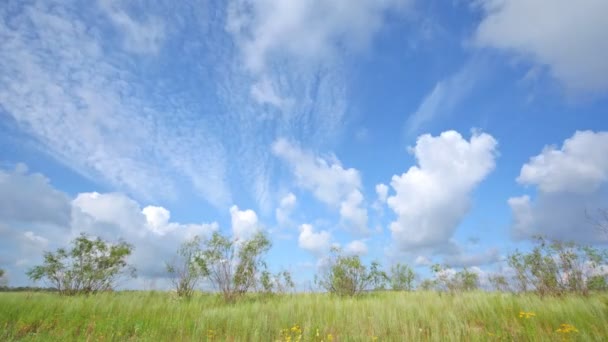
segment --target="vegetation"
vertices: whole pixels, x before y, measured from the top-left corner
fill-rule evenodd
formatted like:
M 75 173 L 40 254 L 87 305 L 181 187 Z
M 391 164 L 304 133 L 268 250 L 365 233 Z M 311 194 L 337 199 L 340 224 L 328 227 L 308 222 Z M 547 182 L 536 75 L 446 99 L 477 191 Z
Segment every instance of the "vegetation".
M 4 269 L 0 269 L 0 288 L 6 287 L 8 284 L 8 280 L 6 276 L 6 271 L 5 273 Z
M 396 264 L 386 273 L 376 261 L 366 266 L 357 255 L 345 255 L 338 249 L 333 249 L 326 266 L 316 277 L 316 282 L 326 293 L 304 294 L 287 294 L 294 286 L 290 273 L 285 271 L 273 274 L 268 270 L 263 258 L 270 247 L 269 239 L 261 232 L 248 240 L 234 240 L 217 233 L 206 241 L 196 237 L 183 243 L 172 261 L 166 266 L 176 292 L 105 292 L 90 296 L 60 297 L 50 292 L 0 293 L 0 340 L 192 340 L 223 341 L 248 340 L 271 341 L 419 341 L 479 341 L 496 340 L 573 341 L 604 340 L 608 334 L 608 300 L 607 271 L 601 268 L 608 262 L 608 253 L 587 246 L 540 239 L 529 253 L 517 251 L 506 260 L 513 271 L 490 276 L 488 280 L 499 292 L 481 292 L 479 273 L 466 268 L 459 270 L 440 265 L 432 265 L 433 278 L 422 280 L 414 292 L 415 273 L 408 265 Z M 125 260 L 133 248 L 125 242 L 114 244 L 82 235 L 71 243 L 73 248 L 44 253 L 44 264 L 27 271 L 31 279 L 47 281 L 60 294 L 89 294 L 111 289 L 120 275 L 132 273 Z M 209 281 L 218 291 L 207 293 L 195 291 L 203 280 Z M 437 295 L 438 290 L 452 295 Z
M 478 289 L 479 285 L 479 275 L 466 268 L 458 272 L 453 271 L 438 264 L 434 264 L 431 269 L 435 275 L 435 279 L 430 282 L 427 286 L 434 288 L 439 291 L 447 291 L 452 293 L 456 292 L 471 291 Z
M 414 283 L 416 276 L 414 272 L 408 265 L 400 264 L 399 263 L 391 267 L 391 271 L 390 280 L 391 289 L 397 291 L 412 291 L 414 288 Z
M 63 248 L 58 249 L 55 253 L 45 252 L 43 265 L 37 266 L 29 270 L 27 274 L 32 280 L 37 281 L 44 279 L 51 286 L 57 289 L 61 294 L 68 295 L 83 293 L 87 294 L 102 291 L 111 290 L 120 276 L 126 274 L 134 276 L 135 270 L 127 265 L 126 258 L 131 254 L 133 247 L 125 242 L 111 244 L 98 238 L 94 239 L 82 234 L 72 242 L 72 249 L 68 250 Z
M 266 269 L 266 265 L 261 257 L 270 249 L 271 244 L 267 237 L 262 233 L 258 233 L 248 240 L 233 240 L 223 236 L 219 233 L 215 232 L 210 240 L 206 241 L 201 252 L 201 257 L 197 258 L 197 262 L 201 265 L 200 267 L 208 270 L 209 280 L 223 296 L 227 302 L 232 302 L 249 291 L 255 289 L 259 279 L 260 274 Z
M 603 251 L 587 246 L 582 246 L 571 242 L 567 243 L 556 241 L 548 241 L 538 236 L 536 246 L 528 253 L 517 251 L 508 257 L 508 264 L 515 272 L 512 283 L 515 291 L 519 292 L 534 291 L 540 296 L 555 295 L 562 295 L 568 293 L 587 295 L 590 290 L 598 290 L 605 289 L 607 275 L 604 266 L 608 261 L 608 251 Z M 504 283 L 509 284 L 505 279 Z
M 202 252 L 200 248 L 201 240 L 199 236 L 196 236 L 191 239 L 183 243 L 177 253 L 177 255 L 171 263 L 167 263 L 166 268 L 169 274 L 171 281 L 178 296 L 188 298 L 192 296 L 197 285 L 202 280 L 210 273 L 203 259 L 201 261 Z
M 272 296 L 244 295 L 236 304 L 226 303 L 221 294 L 196 294 L 186 302 L 167 292 L 123 292 L 101 293 L 91 296 L 77 296 L 63 297 L 48 293 L 0 293 L 0 341 L 26 340 L 67 341 L 75 340 L 114 341 L 297 341 L 299 336 L 301 341 L 560 341 L 605 341 L 608 334 L 608 294 L 591 294 L 587 297 L 574 295 L 542 298 L 534 294 L 516 295 L 475 291 L 446 296 L 424 291 L 404 292 L 391 291 L 368 293 L 354 298 L 319 294 L 293 294 Z
M 343 296 L 355 296 L 367 290 L 375 290 L 384 289 L 385 285 L 388 280 L 387 274 L 380 270 L 380 266 L 377 262 L 373 262 L 369 268 L 365 266 L 357 255 L 348 256 L 341 254 L 340 249 L 334 248 L 329 259 L 329 263 L 324 273 L 317 277 L 316 282 L 322 289 L 332 294 Z

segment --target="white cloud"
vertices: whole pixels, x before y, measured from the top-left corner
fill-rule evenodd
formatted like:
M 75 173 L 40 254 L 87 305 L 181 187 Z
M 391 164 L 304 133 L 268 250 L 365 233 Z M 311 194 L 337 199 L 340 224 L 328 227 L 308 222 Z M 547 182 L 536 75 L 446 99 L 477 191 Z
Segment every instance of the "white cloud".
M 246 67 L 253 72 L 263 71 L 272 57 L 279 54 L 292 58 L 313 62 L 333 58 L 339 47 L 357 50 L 365 47 L 376 32 L 382 27 L 385 13 L 403 8 L 410 1 L 398 0 L 365 0 L 357 1 L 341 0 L 317 1 L 297 0 L 293 1 L 269 0 L 258 1 L 236 0 L 230 3 L 226 28 L 235 38 L 243 53 Z
M 608 181 L 608 158 L 605 153 L 608 149 L 608 132 L 577 131 L 571 138 L 565 140 L 561 149 L 557 149 L 552 146 L 546 147 L 541 154 L 531 158 L 522 168 L 517 181 L 522 184 L 535 185 L 544 193 L 565 192 L 582 193 L 582 194 L 596 192 L 600 186 Z
M 294 175 L 299 186 L 312 192 L 318 200 L 332 207 L 339 208 L 341 216 L 351 231 L 362 233 L 367 232 L 367 210 L 364 206 L 364 198 L 360 191 L 361 183 L 359 172 L 354 168 L 345 169 L 334 156 L 331 161 L 315 156 L 311 153 L 303 150 L 284 139 L 279 139 L 272 145 L 273 153 L 288 163 Z
M 387 199 L 388 195 L 388 190 L 389 190 L 388 186 L 382 183 L 381 184 L 377 184 L 375 188 L 378 198 L 379 201 L 383 203 L 385 203 Z
M 209 129 L 209 122 L 183 103 L 183 99 L 176 96 L 162 97 L 162 108 L 158 109 L 156 91 L 144 91 L 143 81 L 133 72 L 131 61 L 115 54 L 110 41 L 102 39 L 96 32 L 108 30 L 101 21 L 85 17 L 89 12 L 79 10 L 73 2 L 52 3 L 38 1 L 0 8 L 0 34 L 3 38 L 3 46 L 0 50 L 0 104 L 10 120 L 24 132 L 30 135 L 42 151 L 81 174 L 95 181 L 106 183 L 116 189 L 146 199 L 169 198 L 176 196 L 177 183 L 191 183 L 204 198 L 214 205 L 221 207 L 230 202 L 231 195 L 225 179 L 225 150 L 216 135 L 216 131 Z M 90 8 L 96 14 L 97 6 Z
M 258 219 L 257 215 L 254 210 L 249 209 L 240 211 L 236 204 L 230 208 L 231 219 L 232 225 L 232 233 L 234 238 L 241 240 L 246 240 L 250 238 L 257 232 L 261 229 Z
M 364 198 L 359 190 L 354 190 L 349 193 L 345 200 L 340 205 L 340 214 L 343 221 L 349 231 L 356 232 L 360 234 L 366 234 L 368 231 L 367 222 L 368 224 L 368 215 L 367 210 L 365 207 Z
M 312 253 L 317 256 L 321 256 L 329 251 L 331 247 L 331 234 L 326 231 L 315 232 L 313 226 L 309 224 L 302 224 L 299 229 L 300 233 L 298 239 L 298 243 L 299 247 Z
M 540 154 L 531 158 L 529 162 L 523 165 L 517 181 L 522 184 L 533 186 L 538 190 L 534 199 L 527 195 L 511 198 L 507 200 L 513 215 L 512 231 L 516 237 L 523 238 L 535 235 L 545 235 L 551 238 L 574 240 L 590 243 L 608 241 L 608 236 L 602 235 L 600 231 L 595 229 L 587 214 L 605 206 L 608 200 L 608 158 L 603 152 L 608 151 L 608 132 L 576 131 L 573 136 L 565 140 L 561 148 L 545 147 Z
M 54 216 L 33 214 L 39 208 L 29 207 L 32 214 L 15 217 L 10 211 L 0 210 L 0 258 L 14 276 L 10 281 L 15 286 L 28 284 L 23 270 L 40 262 L 43 251 L 66 247 L 70 241 L 81 233 L 85 233 L 111 241 L 122 239 L 134 245 L 134 251 L 128 261 L 138 269 L 138 275 L 150 279 L 158 279 L 166 277 L 164 265 L 174 254 L 181 243 L 195 235 L 206 237 L 219 228 L 217 223 L 184 224 L 170 221 L 170 210 L 159 206 L 147 206 L 143 210 L 138 202 L 121 193 L 80 193 L 70 202 L 68 196 L 51 186 L 43 175 L 33 173 L 26 174 L 23 167 L 21 173 L 10 175 L 11 181 L 22 181 L 33 191 L 0 193 L 0 203 L 9 202 L 13 199 L 22 199 L 30 203 L 35 203 L 52 195 L 52 200 L 58 208 L 68 206 L 68 221 L 57 220 Z M 4 175 L 4 171 L 0 171 L 0 175 Z
M 355 240 L 347 244 L 344 250 L 346 254 L 353 255 L 357 255 L 361 256 L 367 254 L 368 250 L 368 248 L 365 242 L 361 240 Z
M 470 194 L 475 188 L 494 168 L 497 142 L 491 135 L 484 133 L 474 133 L 469 142 L 455 131 L 447 131 L 436 137 L 427 134 L 419 137 L 416 146 L 411 149 L 418 162 L 418 166 L 413 166 L 405 174 L 393 176 L 391 185 L 396 194 L 387 199 L 388 206 L 397 214 L 397 219 L 389 225 L 397 247 L 403 250 L 410 248 L 435 248 L 447 245 L 453 233 L 470 208 Z
M 431 260 L 425 256 L 417 256 L 414 262 L 415 265 L 418 266 L 430 266 L 433 264 Z
M 63 193 L 54 189 L 47 178 L 41 174 L 35 173 L 28 173 L 27 169 L 24 165 L 20 164 L 13 170 L 8 172 L 0 169 L 0 215 L 3 219 L 11 221 L 40 222 L 50 222 L 57 225 L 66 227 L 69 223 L 70 219 L 70 207 L 68 197 Z
M 100 7 L 107 15 L 111 21 L 124 37 L 123 46 L 127 51 L 143 54 L 158 53 L 165 39 L 165 33 L 164 22 L 158 17 L 149 16 L 142 20 L 136 20 L 133 16 L 129 15 L 123 7 L 123 2 L 119 0 L 98 0 Z
M 289 193 L 283 197 L 280 202 L 278 207 L 275 211 L 275 217 L 278 224 L 282 225 L 286 225 L 290 224 L 290 215 L 295 207 L 297 202 L 296 196 L 292 193 Z
M 470 94 L 480 77 L 480 61 L 477 60 L 466 65 L 453 75 L 436 83 L 431 92 L 427 94 L 414 113 L 411 113 L 408 117 L 405 126 L 406 133 L 410 135 L 417 134 L 420 129 L 430 122 L 442 116 L 450 115 L 463 100 Z
M 608 41 L 605 37 L 608 30 L 608 23 L 605 19 L 605 15 L 608 11 L 608 2 L 601 0 L 582 0 L 578 1 L 560 0 L 481 0 L 484 16 L 475 33 L 475 40 L 477 44 L 516 53 L 537 63 L 548 67 L 552 75 L 563 83 L 568 88 L 578 91 L 608 91 Z M 534 23 L 534 26 L 522 25 L 522 23 Z

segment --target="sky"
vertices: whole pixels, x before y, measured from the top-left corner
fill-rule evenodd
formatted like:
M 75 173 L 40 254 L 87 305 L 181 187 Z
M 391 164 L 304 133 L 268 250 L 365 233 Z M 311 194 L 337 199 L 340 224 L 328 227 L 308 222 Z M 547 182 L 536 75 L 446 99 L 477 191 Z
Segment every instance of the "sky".
M 504 257 L 516 249 L 527 249 L 534 234 L 606 247 L 608 236 L 593 226 L 593 217 L 608 204 L 608 4 L 605 0 L 319 0 L 67 1 L 5 1 L 0 6 L 0 266 L 6 270 L 11 286 L 33 285 L 24 272 L 42 261 L 42 253 L 65 246 L 82 232 L 112 241 L 124 239 L 136 247 L 128 261 L 138 269 L 138 277 L 124 286 L 143 289 L 166 288 L 165 266 L 182 242 L 196 235 L 207 237 L 215 231 L 243 240 L 263 230 L 274 244 L 266 259 L 271 270 L 290 270 L 300 289 L 308 289 L 332 246 L 387 267 L 404 262 L 423 275 L 436 262 L 457 269 L 467 266 L 482 275 L 505 269 Z

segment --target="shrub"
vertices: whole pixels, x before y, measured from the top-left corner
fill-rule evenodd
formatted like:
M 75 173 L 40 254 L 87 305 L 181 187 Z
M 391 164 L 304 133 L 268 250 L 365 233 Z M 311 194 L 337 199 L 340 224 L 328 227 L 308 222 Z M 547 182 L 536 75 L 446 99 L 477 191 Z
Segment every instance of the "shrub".
M 58 249 L 55 253 L 45 251 L 43 264 L 27 271 L 27 275 L 34 281 L 45 280 L 62 294 L 67 295 L 82 293 L 92 293 L 100 291 L 111 290 L 120 276 L 125 275 L 135 276 L 135 269 L 126 264 L 126 259 L 132 252 L 133 246 L 123 241 L 115 244 L 111 244 L 98 238 L 94 240 L 82 233 L 78 238 L 72 241 L 72 248 L 68 250 L 63 248 Z
M 183 243 L 177 253 L 177 255 L 171 263 L 167 263 L 166 268 L 171 278 L 172 283 L 178 296 L 187 298 L 191 297 L 197 284 L 205 277 L 208 276 L 209 272 L 204 261 L 201 260 L 202 252 L 200 245 L 201 241 L 200 236 L 196 236 L 191 239 Z
M 330 293 L 342 296 L 354 296 L 368 290 L 373 290 L 384 289 L 385 285 L 388 280 L 387 274 L 380 270 L 380 266 L 378 262 L 373 262 L 369 269 L 363 264 L 358 256 L 346 256 L 341 254 L 339 250 L 334 248 L 332 252 L 327 270 L 319 276 L 316 277 L 316 281 L 319 286 Z
M 222 294 L 225 300 L 229 302 L 233 301 L 250 290 L 256 288 L 260 276 L 267 266 L 261 257 L 270 249 L 271 244 L 267 237 L 261 232 L 256 234 L 253 238 L 244 241 L 232 240 L 223 236 L 216 231 L 211 238 L 205 242 L 201 253 L 201 257 L 196 260 L 200 266 L 208 271 L 208 277 L 211 282 Z

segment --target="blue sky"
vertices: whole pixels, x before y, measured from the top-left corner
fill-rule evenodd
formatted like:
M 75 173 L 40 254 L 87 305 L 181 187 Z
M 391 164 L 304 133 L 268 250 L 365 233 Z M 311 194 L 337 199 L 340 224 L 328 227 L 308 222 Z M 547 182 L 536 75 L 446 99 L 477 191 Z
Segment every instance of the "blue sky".
M 23 271 L 39 262 L 43 251 L 63 246 L 81 231 L 111 239 L 123 238 L 136 244 L 132 260 L 141 276 L 129 286 L 143 288 L 165 286 L 163 266 L 182 241 L 196 234 L 206 236 L 216 229 L 242 239 L 261 229 L 274 241 L 268 260 L 272 270 L 289 269 L 304 289 L 333 245 L 383 264 L 408 263 L 424 273 L 430 263 L 446 263 L 452 267 L 473 267 L 482 274 L 504 268 L 501 258 L 536 234 L 594 244 L 606 244 L 608 237 L 592 227 L 585 213 L 608 207 L 608 25 L 602 15 L 608 11 L 607 1 L 485 0 L 468 1 L 370 0 L 283 1 L 277 0 L 183 1 L 7 1 L 0 8 L 0 267 L 6 268 L 12 285 L 30 284 Z

